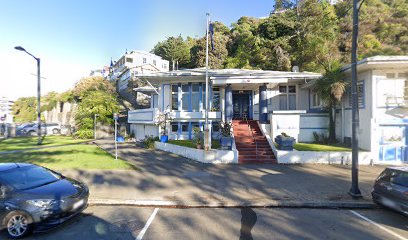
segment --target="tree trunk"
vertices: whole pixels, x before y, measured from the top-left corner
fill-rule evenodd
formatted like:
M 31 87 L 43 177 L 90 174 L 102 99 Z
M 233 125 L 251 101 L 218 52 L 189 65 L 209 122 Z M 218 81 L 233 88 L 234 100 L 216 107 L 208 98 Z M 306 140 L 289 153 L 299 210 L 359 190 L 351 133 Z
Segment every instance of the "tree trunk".
M 332 144 L 336 142 L 335 124 L 335 120 L 336 114 L 335 106 L 333 107 L 331 107 L 329 111 L 329 143 Z

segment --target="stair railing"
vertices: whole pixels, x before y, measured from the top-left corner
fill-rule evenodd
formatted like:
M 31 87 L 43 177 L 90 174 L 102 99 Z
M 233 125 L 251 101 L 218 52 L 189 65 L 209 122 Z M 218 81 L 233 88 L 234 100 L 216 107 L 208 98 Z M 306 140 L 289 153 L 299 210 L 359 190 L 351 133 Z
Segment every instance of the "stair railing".
M 256 158 L 258 161 L 258 145 L 255 137 L 254 136 L 252 129 L 247 118 L 245 116 L 244 120 L 245 119 L 248 126 L 248 128 L 249 132 L 250 132 L 255 144 L 256 148 Z

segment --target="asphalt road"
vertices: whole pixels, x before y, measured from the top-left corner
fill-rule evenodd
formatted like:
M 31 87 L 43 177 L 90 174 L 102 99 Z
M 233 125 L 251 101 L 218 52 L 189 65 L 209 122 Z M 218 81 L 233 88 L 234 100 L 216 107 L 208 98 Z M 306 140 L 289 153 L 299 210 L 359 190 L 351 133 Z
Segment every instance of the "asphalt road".
M 26 239 L 33 240 L 64 240 L 81 239 L 85 240 L 102 239 L 117 240 L 140 239 L 192 239 L 196 240 L 205 239 L 321 239 L 371 239 L 408 239 L 408 218 L 394 212 L 382 209 L 372 210 L 353 210 L 307 209 L 269 209 L 261 208 L 253 209 L 249 208 L 219 209 L 171 209 L 120 207 L 89 207 L 82 215 L 59 227 L 48 232 L 35 234 Z M 7 238 L 4 232 L 0 234 L 0 239 Z

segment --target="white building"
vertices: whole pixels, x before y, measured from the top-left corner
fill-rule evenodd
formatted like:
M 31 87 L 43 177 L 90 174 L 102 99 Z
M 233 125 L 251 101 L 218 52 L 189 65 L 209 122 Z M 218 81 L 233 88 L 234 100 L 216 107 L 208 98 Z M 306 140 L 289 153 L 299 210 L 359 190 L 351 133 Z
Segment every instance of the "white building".
M 374 162 L 378 162 L 391 164 L 408 163 L 408 56 L 377 56 L 364 59 L 358 62 L 358 80 L 359 108 L 360 126 L 358 130 L 359 146 L 360 148 L 371 152 Z M 342 104 L 338 111 L 338 115 L 336 125 L 336 135 L 347 141 L 351 141 L 351 95 L 349 90 L 343 100 Z M 347 76 L 347 79 L 351 81 L 351 67 L 347 66 L 343 68 Z
M 220 121 L 228 122 L 234 119 L 247 119 L 257 121 L 271 139 L 284 132 L 293 137 L 299 142 L 314 142 L 314 135 L 328 135 L 328 115 L 319 97 L 313 91 L 313 81 L 319 78 L 320 74 L 305 72 L 287 72 L 252 70 L 225 69 L 209 71 L 209 126 L 213 138 L 217 138 Z M 408 56 L 377 56 L 364 59 L 358 62 L 358 83 L 360 124 L 358 130 L 359 148 L 368 152 L 365 162 L 395 164 L 408 163 Z M 159 112 L 168 111 L 171 121 L 167 127 L 167 134 L 170 139 L 191 139 L 193 126 L 203 129 L 205 114 L 205 69 L 192 69 L 176 71 L 154 73 L 140 77 L 159 87 L 155 89 L 145 89 L 152 97 L 150 109 L 128 111 L 128 121 L 131 125 L 131 130 L 137 139 L 142 139 L 147 135 L 159 136 L 160 130 L 155 124 Z M 351 143 L 351 96 L 349 89 L 337 109 L 336 126 L 336 135 L 340 142 Z M 350 65 L 343 68 L 347 81 L 351 81 Z
M 119 91 L 127 88 L 129 80 L 133 78 L 147 73 L 156 72 L 162 72 L 169 71 L 169 61 L 163 59 L 159 56 L 145 51 L 136 50 L 125 54 L 119 58 L 119 60 L 114 62 L 111 67 L 111 71 L 110 80 L 117 81 L 117 86 Z
M 8 98 L 2 97 L 0 99 L 0 123 L 13 123 L 12 106 L 14 102 L 7 99 Z

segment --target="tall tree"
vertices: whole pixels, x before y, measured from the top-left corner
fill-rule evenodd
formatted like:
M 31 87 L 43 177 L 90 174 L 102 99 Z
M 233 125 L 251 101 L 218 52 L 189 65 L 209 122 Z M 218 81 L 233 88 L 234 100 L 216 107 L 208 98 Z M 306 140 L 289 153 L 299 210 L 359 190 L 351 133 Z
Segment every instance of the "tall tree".
M 190 49 L 192 46 L 192 39 L 190 38 L 186 41 L 180 36 L 176 37 L 169 37 L 165 40 L 155 45 L 152 51 L 154 54 L 158 55 L 171 62 L 171 67 L 178 65 L 179 69 L 180 68 L 188 67 L 190 63 Z

